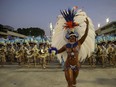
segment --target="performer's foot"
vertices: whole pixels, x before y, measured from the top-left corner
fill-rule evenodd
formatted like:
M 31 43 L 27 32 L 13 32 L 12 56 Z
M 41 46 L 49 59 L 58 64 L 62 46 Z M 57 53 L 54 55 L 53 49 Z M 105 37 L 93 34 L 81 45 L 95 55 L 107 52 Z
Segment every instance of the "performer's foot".
M 44 69 L 47 67 L 43 66 Z
M 76 87 L 76 83 L 75 85 L 74 83 L 72 87 Z
M 76 87 L 76 85 L 72 85 L 70 86 L 66 86 L 69 87 Z
M 30 65 L 28 65 L 28 68 L 30 68 Z
M 42 67 L 45 69 L 47 67 Z
M 105 68 L 104 64 L 102 67 L 103 68 Z
M 2 69 L 4 66 L 5 65 L 1 65 Z

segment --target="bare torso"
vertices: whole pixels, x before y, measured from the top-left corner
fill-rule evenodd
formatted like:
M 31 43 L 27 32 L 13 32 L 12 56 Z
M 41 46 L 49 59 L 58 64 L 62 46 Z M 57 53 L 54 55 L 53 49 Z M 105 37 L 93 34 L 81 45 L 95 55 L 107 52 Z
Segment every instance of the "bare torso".
M 72 66 L 77 65 L 79 64 L 78 57 L 80 47 L 77 45 L 76 47 L 70 48 L 66 48 L 67 53 L 68 55 L 67 54 L 67 59 L 65 63 L 67 65 L 65 66 L 74 65 Z

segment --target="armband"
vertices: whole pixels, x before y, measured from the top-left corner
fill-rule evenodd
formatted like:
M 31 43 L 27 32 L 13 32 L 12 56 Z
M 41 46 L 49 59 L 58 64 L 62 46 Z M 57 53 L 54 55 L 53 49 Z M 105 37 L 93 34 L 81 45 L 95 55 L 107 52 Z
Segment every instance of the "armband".
M 51 54 L 54 49 L 56 55 L 57 53 L 58 55 L 58 51 L 57 48 L 53 47 L 52 47 L 48 49 L 48 52 Z

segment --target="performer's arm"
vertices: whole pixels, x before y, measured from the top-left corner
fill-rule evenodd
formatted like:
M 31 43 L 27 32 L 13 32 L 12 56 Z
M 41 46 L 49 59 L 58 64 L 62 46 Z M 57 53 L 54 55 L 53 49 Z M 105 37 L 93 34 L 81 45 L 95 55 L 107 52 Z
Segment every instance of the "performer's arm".
M 52 47 L 49 49 L 48 50 L 49 53 L 51 53 L 53 49 L 56 53 L 54 54 L 58 54 L 64 52 L 66 50 L 66 46 L 64 46 L 58 50 L 56 47 Z
M 66 50 L 66 46 L 64 46 L 58 50 L 58 54 L 64 52 Z
M 87 36 L 88 32 L 88 28 L 89 22 L 87 18 L 86 19 L 85 24 L 86 22 L 86 27 L 85 34 L 80 38 L 82 39 L 78 40 L 80 43 L 80 44 L 84 44 L 83 43 L 85 40 Z

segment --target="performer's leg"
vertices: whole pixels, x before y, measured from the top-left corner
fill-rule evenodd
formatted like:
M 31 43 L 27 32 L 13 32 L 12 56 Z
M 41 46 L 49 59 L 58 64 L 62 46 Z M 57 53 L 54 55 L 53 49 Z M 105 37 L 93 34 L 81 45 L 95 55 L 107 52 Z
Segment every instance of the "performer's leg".
M 115 66 L 115 59 L 113 55 L 112 56 L 112 62 L 114 68 Z
M 4 67 L 4 65 L 6 61 L 5 57 L 3 56 L 0 61 L 1 63 L 1 67 Z
M 38 58 L 38 64 L 41 64 L 40 60 L 41 60 L 39 56 L 38 56 L 37 60 Z
M 28 68 L 30 67 L 30 60 L 29 56 L 27 60 Z
M 67 81 L 68 85 L 68 87 L 73 87 L 73 72 L 71 68 L 68 68 L 70 69 L 65 70 L 65 77 Z
M 93 56 L 89 57 L 89 63 L 91 66 L 91 68 L 93 64 L 92 63 L 92 57 Z
M 78 77 L 79 71 L 80 70 L 75 70 L 77 71 L 73 71 L 73 84 L 74 86 L 72 87 L 76 87 L 76 78 Z
M 18 61 L 20 67 L 22 63 L 22 61 L 21 56 L 19 56 Z
M 97 66 L 99 62 L 99 58 L 100 58 L 97 54 L 96 59 L 96 64 Z
M 116 66 L 116 55 L 114 55 L 115 61 L 115 68 Z
M 76 70 L 73 71 L 73 87 L 76 87 L 76 79 L 78 76 L 80 67 L 80 63 L 78 62 Z
M 34 67 L 36 67 L 36 56 L 34 56 Z
M 44 57 L 44 64 L 43 68 L 46 68 L 46 57 Z
M 44 56 L 42 59 L 42 68 L 44 68 L 45 70 L 46 66 L 46 58 Z
M 102 56 L 102 67 L 104 68 L 105 67 L 104 64 L 104 59 L 105 59 L 103 55 Z
M 5 64 L 6 60 L 5 55 L 3 58 L 3 66 Z
M 11 56 L 11 65 L 14 61 L 14 57 L 13 54 L 9 55 Z

